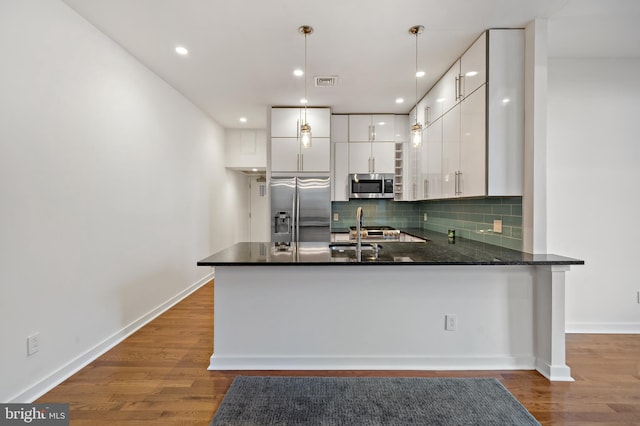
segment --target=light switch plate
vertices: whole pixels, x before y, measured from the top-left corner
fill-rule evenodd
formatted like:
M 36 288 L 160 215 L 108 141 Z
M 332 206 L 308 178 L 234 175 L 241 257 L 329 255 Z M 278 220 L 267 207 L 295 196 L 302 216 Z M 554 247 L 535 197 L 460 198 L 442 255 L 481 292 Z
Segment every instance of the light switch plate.
M 335 222 L 339 221 L 339 213 L 334 213 L 333 216 L 333 221 Z
M 502 220 L 494 220 L 493 223 L 493 232 L 496 233 L 502 233 Z

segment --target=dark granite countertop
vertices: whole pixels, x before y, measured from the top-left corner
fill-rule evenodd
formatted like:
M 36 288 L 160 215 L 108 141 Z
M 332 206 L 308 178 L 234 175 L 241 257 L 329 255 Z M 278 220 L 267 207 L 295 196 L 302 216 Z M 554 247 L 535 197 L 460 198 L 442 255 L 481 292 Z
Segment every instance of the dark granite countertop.
M 424 243 L 406 242 L 381 242 L 377 255 L 370 251 L 362 251 L 362 261 L 358 261 L 354 251 L 331 250 L 328 242 L 309 242 L 294 244 L 287 247 L 276 247 L 274 243 L 241 242 L 220 251 L 198 262 L 198 266 L 290 265 L 433 265 L 582 265 L 585 261 L 552 254 L 530 254 L 458 237 L 452 245 L 446 235 L 416 228 L 402 230 L 409 234 L 430 240 Z

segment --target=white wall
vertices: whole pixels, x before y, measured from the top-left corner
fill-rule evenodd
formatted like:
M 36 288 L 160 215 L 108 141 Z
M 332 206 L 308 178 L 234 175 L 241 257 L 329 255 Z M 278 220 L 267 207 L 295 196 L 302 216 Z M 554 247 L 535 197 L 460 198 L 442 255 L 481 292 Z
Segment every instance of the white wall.
M 638 123 L 640 116 L 640 59 L 550 59 L 548 85 L 548 138 L 547 143 L 548 251 L 586 260 L 586 265 L 573 267 L 567 275 L 567 332 L 640 332 L 640 306 L 637 302 L 637 293 L 640 289 L 638 274 L 638 243 L 640 236 L 638 213 L 640 206 L 640 127 Z
M 267 138 L 265 129 L 226 129 L 225 134 L 225 165 L 230 168 L 249 170 L 253 168 L 257 168 L 261 170 L 266 170 L 267 162 Z
M 0 184 L 0 401 L 26 401 L 63 377 L 206 279 L 211 270 L 196 267 L 196 261 L 241 239 L 246 231 L 231 212 L 247 208 L 246 176 L 224 169 L 224 129 L 60 1 L 42 0 L 3 0 L 0 5 Z M 33 357 L 26 357 L 26 336 L 39 331 L 40 349 Z

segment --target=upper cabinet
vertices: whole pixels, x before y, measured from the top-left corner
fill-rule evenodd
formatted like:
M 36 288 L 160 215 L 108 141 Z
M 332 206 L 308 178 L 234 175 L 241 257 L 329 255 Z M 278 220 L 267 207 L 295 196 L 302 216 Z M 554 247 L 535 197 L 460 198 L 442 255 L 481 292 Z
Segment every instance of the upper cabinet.
M 409 158 L 409 176 L 404 179 L 411 183 L 408 189 L 411 200 L 487 196 L 521 196 L 523 191 L 524 102 L 524 31 L 516 29 L 500 29 L 485 31 L 425 96 L 418 106 L 418 121 L 423 108 L 423 144 L 418 150 L 409 151 L 415 158 Z M 409 116 L 413 120 L 415 109 Z
M 387 114 L 375 114 L 373 115 L 349 115 L 349 141 L 354 142 L 395 141 L 395 116 Z
M 311 128 L 312 137 L 330 137 L 330 124 L 331 116 L 329 108 L 307 108 L 305 112 L 305 108 L 272 108 L 271 113 L 271 137 L 288 137 L 295 138 L 299 137 L 299 130 L 301 125 L 305 120 L 305 114 L 306 112 L 306 122 L 310 124 Z
M 458 98 L 461 100 L 470 95 L 487 81 L 486 67 L 487 61 L 487 37 L 485 32 L 480 36 L 468 50 L 464 53 L 459 62 L 458 89 Z
M 331 169 L 331 151 L 330 142 L 331 116 L 329 108 L 302 108 L 271 108 L 270 168 L 272 172 L 282 172 L 293 173 L 302 172 L 329 173 Z M 311 125 L 312 143 L 310 147 L 303 147 L 299 139 L 299 127 L 305 120 L 306 112 L 306 121 Z

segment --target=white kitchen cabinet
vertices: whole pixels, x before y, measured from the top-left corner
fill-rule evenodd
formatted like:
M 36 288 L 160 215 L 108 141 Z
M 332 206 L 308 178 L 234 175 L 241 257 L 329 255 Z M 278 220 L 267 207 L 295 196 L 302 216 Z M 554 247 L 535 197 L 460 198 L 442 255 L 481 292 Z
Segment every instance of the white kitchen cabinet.
M 349 163 L 349 146 L 348 142 L 332 142 L 331 145 L 332 167 L 331 173 L 332 201 L 348 201 L 349 197 L 348 185 Z
M 442 125 L 442 198 L 453 198 L 458 196 L 458 175 L 460 167 L 460 107 L 458 103 L 456 106 L 441 117 Z
M 490 196 L 520 196 L 523 190 L 524 100 L 524 30 L 490 30 L 480 37 L 450 69 L 426 96 L 427 127 L 423 133 L 423 143 L 419 177 L 416 181 L 416 196 L 420 199 Z M 438 183 L 438 169 L 440 169 L 440 182 Z M 438 153 L 441 159 L 438 165 Z
M 375 114 L 371 115 L 349 115 L 349 173 L 395 173 L 395 142 L 397 137 L 395 130 L 396 117 L 392 114 Z
M 312 145 L 307 148 L 303 148 L 298 137 L 300 123 L 304 120 L 304 108 L 271 108 L 271 130 L 270 149 L 271 155 L 270 168 L 272 172 L 286 172 L 290 173 L 303 172 L 316 172 L 329 173 L 331 168 L 330 128 L 331 116 L 329 108 L 307 108 L 307 120 L 312 128 Z
M 349 142 L 348 147 L 348 167 L 349 173 L 372 173 L 371 169 L 372 167 L 371 162 L 371 158 L 373 154 L 371 142 Z
M 435 199 L 442 198 L 442 166 L 443 136 L 442 119 L 438 119 L 423 131 L 423 146 L 421 151 L 422 171 L 421 187 L 422 193 L 418 195 L 420 199 Z
M 328 173 L 330 170 L 330 138 L 313 138 L 312 146 L 308 148 L 302 148 L 297 138 L 271 138 L 271 172 L 319 172 Z
M 460 80 L 459 97 L 461 100 L 470 95 L 487 81 L 486 69 L 487 57 L 487 37 L 485 31 L 461 57 L 460 61 L 459 82 Z
M 304 122 L 305 108 L 272 108 L 271 113 L 271 137 L 283 137 L 298 138 L 300 125 Z M 311 125 L 312 138 L 319 137 L 330 138 L 330 124 L 331 116 L 329 108 L 307 108 L 307 122 Z
M 442 117 L 442 191 L 441 198 L 470 197 L 486 195 L 486 151 L 485 128 L 485 89 L 482 87 L 469 96 Z
M 464 99 L 460 104 L 460 163 L 458 177 L 458 197 L 467 197 L 482 196 L 486 195 L 486 145 L 485 104 L 486 94 L 485 85 Z
M 395 173 L 395 142 L 377 142 L 373 143 L 361 142 L 349 142 L 349 173 Z
M 332 114 L 331 117 L 331 142 L 349 142 L 349 115 Z
M 349 116 L 349 142 L 356 142 L 389 141 L 395 141 L 395 116 L 391 114 L 383 114 L 363 115 L 355 114 Z

